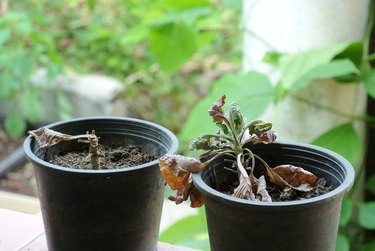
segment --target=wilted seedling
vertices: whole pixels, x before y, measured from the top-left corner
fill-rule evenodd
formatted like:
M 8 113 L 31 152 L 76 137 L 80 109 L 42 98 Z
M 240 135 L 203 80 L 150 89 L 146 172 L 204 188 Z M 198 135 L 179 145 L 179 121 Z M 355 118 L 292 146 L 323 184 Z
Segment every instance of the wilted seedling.
M 227 156 L 227 161 L 234 163 L 229 167 L 225 167 L 230 171 L 235 171 L 238 175 L 239 185 L 235 188 L 232 196 L 239 198 L 260 201 L 271 202 L 272 200 L 267 190 L 266 175 L 270 183 L 282 188 L 288 187 L 294 190 L 305 192 L 312 190 L 315 186 L 317 182 L 317 177 L 311 173 L 302 168 L 291 165 L 282 165 L 272 168 L 261 158 L 250 150 L 248 146 L 261 143 L 266 144 L 274 142 L 277 136 L 275 132 L 271 130 L 272 124 L 258 120 L 248 123 L 241 113 L 239 104 L 233 103 L 231 105 L 228 114 L 224 113 L 223 107 L 225 103 L 225 96 L 221 96 L 211 107 L 208 111 L 214 122 L 220 129 L 216 134 L 207 134 L 200 137 L 190 143 L 190 150 L 203 150 L 208 151 L 199 157 L 199 159 L 177 155 L 168 155 L 164 156 L 159 159 L 159 165 L 163 176 L 172 190 L 177 190 L 176 195 L 170 197 L 169 199 L 179 204 L 186 200 L 190 197 L 191 207 L 198 207 L 203 205 L 203 195 L 193 186 L 191 173 L 198 172 L 207 166 L 213 161 L 219 157 Z M 255 162 L 260 161 L 265 171 L 258 179 L 254 176 Z
M 86 134 L 76 135 L 71 135 L 65 134 L 49 129 L 45 127 L 40 127 L 42 128 L 27 132 L 31 135 L 37 140 L 40 145 L 40 148 L 48 148 L 62 141 L 67 141 L 78 140 L 78 142 L 85 143 L 89 144 L 89 153 L 87 157 L 90 161 L 92 169 L 99 169 L 100 162 L 100 158 L 104 157 L 104 155 L 100 149 L 99 141 L 99 137 L 97 137 L 94 130 L 91 133 L 87 132 Z

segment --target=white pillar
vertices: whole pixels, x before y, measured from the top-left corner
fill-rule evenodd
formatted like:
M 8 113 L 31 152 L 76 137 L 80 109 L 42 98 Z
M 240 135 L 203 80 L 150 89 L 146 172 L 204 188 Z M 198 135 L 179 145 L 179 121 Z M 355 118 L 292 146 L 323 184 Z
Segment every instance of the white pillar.
M 370 0 L 244 0 L 243 4 L 244 22 L 244 59 L 243 63 L 245 71 L 256 70 L 267 74 L 274 84 L 278 79 L 278 71 L 261 61 L 266 51 L 274 51 L 294 53 L 308 49 L 344 42 L 361 40 L 365 32 L 370 4 Z M 307 105 L 288 97 L 277 105 L 272 107 L 266 112 L 264 119 L 274 123 L 274 128 L 278 133 L 280 139 L 310 142 L 324 132 L 337 125 L 347 122 L 348 119 L 330 112 Z M 340 85 L 331 80 L 313 82 L 309 87 L 300 91 L 298 95 L 318 103 L 346 113 L 355 114 L 364 114 L 366 107 L 366 95 L 361 85 Z M 356 125 L 364 136 L 363 124 Z

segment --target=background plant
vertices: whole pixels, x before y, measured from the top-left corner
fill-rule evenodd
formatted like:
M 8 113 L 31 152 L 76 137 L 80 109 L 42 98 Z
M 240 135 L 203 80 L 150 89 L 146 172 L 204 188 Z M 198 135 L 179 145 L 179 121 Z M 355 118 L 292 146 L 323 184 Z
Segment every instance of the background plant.
M 239 33 L 231 28 L 238 18 L 237 11 L 242 1 L 222 1 L 214 2 L 206 0 L 186 1 L 165 0 L 153 1 L 149 0 L 135 1 L 73 0 L 11 1 L 2 0 L 2 4 L 7 3 L 8 8 L 0 17 L 6 19 L 13 15 L 23 16 L 20 26 L 29 28 L 30 32 L 24 35 L 24 39 L 20 39 L 12 33 L 8 33 L 5 28 L 0 28 L 1 33 L 6 39 L 2 46 L 6 52 L 16 52 L 27 59 L 31 53 L 37 56 L 30 70 L 18 67 L 24 78 L 28 79 L 41 67 L 60 68 L 59 73 L 100 73 L 116 77 L 123 82 L 126 87 L 123 97 L 130 104 L 128 108 L 129 115 L 158 122 L 178 132 L 181 128 L 190 108 L 200 97 L 206 93 L 211 81 L 227 71 L 237 70 L 238 66 L 231 64 L 239 62 L 240 48 L 236 38 Z M 22 123 L 24 128 L 26 121 L 36 121 L 40 112 L 33 117 L 19 105 L 16 95 L 7 95 L 6 104 L 14 103 L 21 108 L 12 114 L 21 114 L 11 125 L 5 127 L 15 136 L 21 135 L 21 127 L 15 132 L 14 125 Z M 69 110 L 65 99 L 59 97 L 61 118 L 66 118 Z M 38 112 L 40 105 L 37 98 L 33 98 L 34 110 Z M 26 83 L 24 89 L 32 89 L 35 93 L 38 88 Z M 171 113 L 170 110 L 178 110 L 178 113 Z M 40 97 L 40 92 L 32 97 Z M 20 93 L 19 89 L 13 93 Z M 51 79 L 56 75 L 51 75 Z

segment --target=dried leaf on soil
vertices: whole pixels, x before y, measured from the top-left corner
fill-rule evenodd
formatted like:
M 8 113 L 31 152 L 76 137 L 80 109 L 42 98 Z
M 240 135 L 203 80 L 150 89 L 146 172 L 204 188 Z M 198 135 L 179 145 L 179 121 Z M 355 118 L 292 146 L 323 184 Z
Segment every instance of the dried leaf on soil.
M 257 181 L 257 189 L 256 196 L 257 200 L 265 202 L 272 202 L 272 200 L 266 189 L 267 187 L 266 181 L 264 176 L 262 174 Z
M 72 136 L 67 134 L 60 133 L 52 130 L 45 127 L 41 127 L 41 128 L 27 132 L 31 135 L 34 136 L 40 145 L 41 148 L 49 147 L 54 145 L 60 142 L 61 141 L 65 141 L 69 140 Z
M 267 186 L 266 181 L 263 175 L 258 179 L 256 178 L 251 174 L 249 178 L 249 176 L 244 176 L 241 172 L 240 174 L 240 183 L 238 187 L 234 190 L 233 196 L 237 198 L 248 199 L 248 200 L 257 201 L 271 202 L 272 200 L 266 189 Z
M 177 155 L 165 155 L 159 159 L 159 166 L 162 174 L 164 178 L 172 190 L 177 190 L 175 195 L 168 198 L 173 201 L 177 204 L 179 204 L 186 200 L 190 197 L 191 203 L 191 207 L 200 207 L 203 203 L 203 197 L 197 189 L 193 186 L 192 180 L 191 173 L 198 172 L 207 165 L 202 163 L 198 160 L 194 158 Z
M 285 184 L 296 190 L 300 191 L 307 192 L 311 190 L 315 187 L 317 180 L 316 176 L 310 172 L 302 168 L 291 165 L 280 165 L 272 169 L 272 175 L 270 175 L 270 181 L 279 186 L 285 187 Z

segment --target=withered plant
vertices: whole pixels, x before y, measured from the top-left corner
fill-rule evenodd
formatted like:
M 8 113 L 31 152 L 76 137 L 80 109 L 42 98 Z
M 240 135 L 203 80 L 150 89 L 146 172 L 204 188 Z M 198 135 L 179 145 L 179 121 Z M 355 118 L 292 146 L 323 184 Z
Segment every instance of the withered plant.
M 42 128 L 27 132 L 35 138 L 40 145 L 40 148 L 45 149 L 57 144 L 62 141 L 67 141 L 78 140 L 78 142 L 85 143 L 89 144 L 89 150 L 88 155 L 86 158 L 90 160 L 91 166 L 93 170 L 99 169 L 100 163 L 100 158 L 104 157 L 104 155 L 100 148 L 99 141 L 99 137 L 97 137 L 93 129 L 91 133 L 87 132 L 86 134 L 76 135 L 71 135 L 65 134 L 49 129 L 45 127 L 40 127 Z
M 219 157 L 223 157 L 228 164 L 224 168 L 232 172 L 237 172 L 239 184 L 234 190 L 232 196 L 239 198 L 257 201 L 271 202 L 272 199 L 267 190 L 267 181 L 281 188 L 287 188 L 299 191 L 306 192 L 311 190 L 316 186 L 317 180 L 316 176 L 300 167 L 287 164 L 277 166 L 272 168 L 260 157 L 251 151 L 251 145 L 258 144 L 269 144 L 275 141 L 277 136 L 275 132 L 271 130 L 272 124 L 260 120 L 256 120 L 252 122 L 247 122 L 246 118 L 241 114 L 239 104 L 232 103 L 227 114 L 225 114 L 223 108 L 226 96 L 222 96 L 212 105 L 208 112 L 213 119 L 213 122 L 219 127 L 219 131 L 214 134 L 207 134 L 199 137 L 190 143 L 189 150 L 203 150 L 207 151 L 198 158 L 187 157 L 180 155 L 168 155 L 164 156 L 159 159 L 159 165 L 164 178 L 172 190 L 176 190 L 176 194 L 168 198 L 178 204 L 186 200 L 190 197 L 191 207 L 201 207 L 204 203 L 203 195 L 194 187 L 192 180 L 192 173 L 198 172 L 207 166 Z M 254 172 L 256 161 L 259 161 L 262 175 L 255 177 Z

